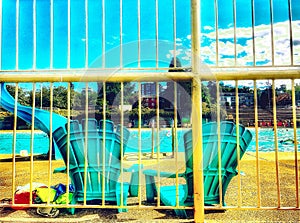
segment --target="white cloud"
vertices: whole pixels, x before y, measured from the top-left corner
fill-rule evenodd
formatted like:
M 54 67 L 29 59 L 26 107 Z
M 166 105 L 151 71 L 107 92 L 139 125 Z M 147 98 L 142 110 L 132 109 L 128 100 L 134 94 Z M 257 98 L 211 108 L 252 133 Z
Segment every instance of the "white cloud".
M 204 30 L 214 30 L 214 28 L 210 26 L 204 26 Z
M 270 25 L 260 25 L 255 27 L 252 33 L 252 27 L 246 28 L 236 28 L 236 44 L 234 44 L 234 28 L 222 29 L 218 29 L 218 64 L 221 66 L 253 66 L 254 58 L 253 54 L 255 51 L 255 61 L 257 66 L 272 66 L 273 52 L 274 56 L 274 60 L 273 62 L 275 66 L 288 66 L 292 65 L 292 56 L 293 58 L 293 65 L 300 65 L 300 21 L 292 21 L 291 31 L 289 21 L 282 22 L 273 24 L 273 34 L 272 34 Z M 201 59 L 209 65 L 216 65 L 216 33 L 213 27 L 207 26 L 204 27 L 205 33 L 202 33 Z M 191 60 L 191 49 L 188 53 L 185 48 L 183 51 L 177 50 L 176 55 L 179 55 L 182 60 L 189 61 Z M 276 87 L 280 87 L 281 84 L 285 84 L 289 90 L 291 87 L 291 80 L 278 80 L 274 83 Z M 257 88 L 265 88 L 268 83 L 272 85 L 272 81 L 265 80 L 261 80 L 257 82 Z M 238 81 L 239 85 L 254 87 L 254 82 L 252 81 Z M 188 37 L 176 42 L 183 43 L 190 42 L 191 38 L 191 35 L 186 36 Z M 293 47 L 293 55 L 291 56 L 291 35 L 292 33 Z M 295 83 L 300 85 L 300 79 L 296 79 Z M 235 48 L 236 50 L 236 61 L 235 58 Z M 170 55 L 175 53 L 170 51 Z M 234 85 L 235 81 L 230 84 Z M 253 34 L 255 38 L 252 38 Z
M 287 89 L 290 90 L 291 88 L 291 80 L 285 79 L 281 79 L 279 80 L 275 80 L 275 87 L 278 88 L 282 85 L 286 85 Z M 259 80 L 255 82 L 258 89 L 264 89 L 267 87 L 272 85 L 272 80 Z M 238 81 L 238 86 L 244 86 L 249 87 L 253 89 L 254 87 L 254 81 L 244 80 L 246 81 Z M 224 85 L 227 86 L 235 86 L 235 81 L 223 81 Z M 295 84 L 300 84 L 300 79 L 296 80 L 295 79 Z
M 274 66 L 286 66 L 291 65 L 291 58 L 290 35 L 291 33 L 293 36 L 293 59 L 294 65 L 300 65 L 300 21 L 292 21 L 292 30 L 290 31 L 289 21 L 282 22 L 273 24 L 273 36 L 271 30 L 271 25 L 260 25 L 255 27 L 252 33 L 252 27 L 244 28 L 236 28 L 236 44 L 234 44 L 234 28 L 222 29 L 218 29 L 218 59 L 219 65 L 228 66 L 234 66 L 235 56 L 234 47 L 236 47 L 237 66 L 252 66 L 254 61 L 253 52 L 253 44 L 255 44 L 255 59 L 256 65 L 272 65 L 273 58 L 272 53 L 274 54 Z M 201 53 L 202 59 L 211 64 L 216 64 L 216 33 L 213 27 L 209 26 L 204 26 L 205 33 L 202 33 L 202 44 Z M 191 34 L 186 37 L 187 41 L 191 39 Z M 185 59 L 189 60 L 186 56 Z M 252 38 L 253 34 L 255 38 Z M 273 46 L 273 52 L 272 49 L 272 44 Z

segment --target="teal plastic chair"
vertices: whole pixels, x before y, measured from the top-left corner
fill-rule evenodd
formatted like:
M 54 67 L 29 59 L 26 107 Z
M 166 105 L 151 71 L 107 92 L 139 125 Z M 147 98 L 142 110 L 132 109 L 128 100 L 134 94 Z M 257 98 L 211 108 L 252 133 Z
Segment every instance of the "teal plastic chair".
M 116 133 L 117 137 L 121 142 L 123 140 L 124 150 L 126 149 L 127 143 L 130 136 L 130 131 L 125 127 L 124 126 L 122 127 L 120 124 L 118 124 L 116 129 Z M 121 134 L 121 129 L 123 128 L 123 136 Z M 123 138 L 122 140 L 121 137 L 123 137 Z
M 220 195 L 219 190 L 220 186 L 219 179 L 219 172 L 221 172 L 222 192 L 222 202 L 224 206 L 226 205 L 224 199 L 227 188 L 232 178 L 237 175 L 237 148 L 236 125 L 232 122 L 225 121 L 220 123 L 221 151 L 221 171 L 219 171 L 218 152 L 218 126 L 216 122 L 211 122 L 203 125 L 202 131 L 203 133 L 203 151 L 204 195 L 204 199 L 205 205 L 215 205 L 220 203 Z M 187 183 L 178 185 L 179 206 L 193 206 L 193 158 L 192 135 L 192 130 L 188 130 L 184 135 L 185 158 L 186 162 L 186 171 L 177 175 L 184 178 Z M 154 199 L 157 195 L 157 189 L 155 183 L 155 179 L 158 175 L 157 170 L 144 170 L 146 181 L 146 193 L 148 202 L 154 202 Z M 168 186 L 160 186 L 160 198 L 163 204 L 167 206 L 176 206 L 176 185 L 172 185 Z M 239 124 L 239 141 L 240 159 L 241 159 L 250 143 L 252 139 L 252 135 L 250 131 L 243 126 Z M 175 209 L 175 214 L 183 218 L 187 218 L 186 210 L 180 209 Z M 160 177 L 175 178 L 177 174 L 166 172 L 160 172 Z
M 97 121 L 94 119 L 83 120 L 81 126 L 77 120 L 75 120 L 70 122 L 70 145 L 68 150 L 67 145 L 67 126 L 58 128 L 53 134 L 53 136 L 66 165 L 68 162 L 68 156 L 67 152 L 69 149 L 69 175 L 75 188 L 75 192 L 71 203 L 84 202 L 84 193 L 86 196 L 86 201 L 102 200 L 104 195 L 105 201 L 118 203 L 116 204 L 121 206 L 121 184 L 119 181 L 121 166 L 120 162 L 121 156 L 120 145 L 120 141 L 117 135 L 114 131 L 114 126 L 112 121 L 106 119 L 106 129 L 105 133 L 101 130 L 103 126 L 103 121 L 100 121 L 100 127 L 98 131 L 97 126 Z M 129 187 L 129 183 L 125 182 L 123 184 L 123 201 L 122 205 L 126 206 Z M 66 172 L 66 168 L 56 168 L 54 173 L 61 172 Z M 127 209 L 121 209 L 120 207 L 119 212 L 127 211 Z M 75 208 L 70 210 L 74 215 Z M 84 187 L 86 181 L 86 189 Z

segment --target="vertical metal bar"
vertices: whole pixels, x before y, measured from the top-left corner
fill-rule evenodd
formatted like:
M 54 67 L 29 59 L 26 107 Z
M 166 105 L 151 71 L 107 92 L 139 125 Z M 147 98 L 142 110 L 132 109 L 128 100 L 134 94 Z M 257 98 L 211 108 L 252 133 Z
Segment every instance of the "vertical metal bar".
M 67 192 L 66 190 L 67 196 L 67 204 L 69 204 L 70 203 L 69 198 L 69 193 L 70 175 L 69 177 L 70 171 L 69 173 L 70 169 L 70 129 L 71 111 L 71 85 L 72 84 L 68 83 L 68 87 L 67 104 L 67 139 L 67 164 L 66 168 L 67 172 Z
M 219 204 L 222 208 L 223 202 L 223 198 L 222 175 L 222 159 L 221 140 L 221 121 L 220 112 L 221 114 L 220 105 L 220 88 L 219 81 L 216 81 L 216 88 L 217 94 L 216 92 L 217 98 L 217 123 L 218 129 L 217 127 L 218 135 L 218 143 L 217 141 L 218 147 L 218 164 L 219 182 Z
M 171 126 L 173 133 L 173 129 L 175 130 L 174 135 L 172 132 L 171 136 L 174 143 L 173 146 L 175 147 L 171 150 L 175 152 L 173 153 L 171 154 L 174 155 L 175 160 L 176 176 L 176 180 L 175 178 L 176 184 L 176 207 L 179 207 L 179 185 L 178 168 L 178 154 L 177 137 L 177 113 L 178 109 L 177 98 L 177 82 L 174 81 L 174 119 L 173 126 Z
M 48 196 L 47 203 L 49 206 L 50 202 L 50 192 L 51 186 L 52 168 L 52 149 L 54 149 L 53 146 L 53 139 L 52 135 L 53 123 L 53 84 L 51 81 L 50 86 L 50 114 L 49 123 L 49 152 L 48 169 Z
M 172 127 L 172 140 L 173 146 L 172 151 L 172 155 L 177 161 L 177 157 L 178 153 L 176 151 L 178 150 L 177 145 L 178 141 L 177 140 L 177 132 L 178 114 L 178 107 L 181 105 L 178 105 L 178 103 L 180 100 L 180 94 L 180 92 L 178 97 L 178 83 L 176 82 L 174 82 L 174 121 Z M 177 166 L 177 162 L 176 160 L 176 164 Z M 175 156 L 176 153 L 176 158 Z
M 122 36 L 123 30 L 123 0 L 120 0 L 120 68 L 123 68 L 123 37 L 122 39 L 123 34 Z
M 105 0 L 103 0 L 102 3 L 102 68 L 105 68 L 106 66 L 106 39 L 105 41 L 106 37 L 106 31 L 105 16 L 106 16 L 105 13 Z M 105 85 L 102 86 L 105 87 Z
M 37 30 L 36 25 L 36 0 L 33 0 L 33 68 L 35 71 L 36 67 L 36 28 Z
M 67 49 L 68 47 L 67 63 L 67 69 L 70 69 L 70 63 L 71 57 L 70 59 L 71 51 L 70 43 L 71 41 L 71 0 L 68 0 L 68 23 L 67 27 L 68 27 L 67 33 L 68 31 L 68 44 Z
M 280 206 L 281 201 L 280 194 L 280 188 L 279 171 L 279 160 L 278 147 L 278 143 L 277 126 L 277 120 L 276 103 L 276 97 L 275 82 L 273 78 L 272 83 L 272 90 L 273 108 L 273 126 L 274 132 L 275 156 L 276 174 L 277 193 L 278 201 L 278 209 Z
M 140 16 L 141 18 L 141 13 L 140 0 L 137 0 L 138 4 L 137 8 L 138 12 L 138 25 L 137 29 L 138 35 L 138 68 L 140 68 L 141 64 L 141 20 Z
M 141 149 L 142 151 L 141 136 L 141 124 L 142 120 L 141 103 L 141 82 L 139 82 L 138 85 L 138 155 L 139 173 L 139 184 L 140 186 L 140 182 L 142 178 L 141 163 L 142 154 Z M 141 188 L 139 185 L 138 189 L 138 202 L 139 208 L 141 205 Z
M 54 41 L 53 43 L 54 39 L 54 0 L 50 0 L 50 65 L 49 63 L 50 69 L 53 69 L 53 57 L 54 59 L 53 51 Z M 69 43 L 69 38 L 68 41 Z
M 260 208 L 261 206 L 261 196 L 260 177 L 260 171 L 259 152 L 259 143 L 258 120 L 258 105 L 257 86 L 257 82 L 255 79 L 254 84 L 254 106 L 255 124 L 255 133 L 256 151 L 256 174 L 257 192 L 257 207 Z
M 88 168 L 88 136 L 88 120 L 89 116 L 88 111 L 89 102 L 88 97 L 88 82 L 86 82 L 85 85 L 85 124 L 84 130 L 85 128 L 85 136 L 84 153 L 84 189 L 84 205 L 86 205 L 86 201 L 87 185 L 87 178 L 88 172 L 87 174 Z
M 215 28 L 216 32 L 215 30 L 216 34 L 216 66 L 219 66 L 219 40 L 218 25 L 218 0 L 215 0 Z
M 103 92 L 103 129 L 103 142 L 102 149 L 103 147 L 102 166 L 103 167 L 102 170 L 102 206 L 105 206 L 105 190 L 106 184 L 105 186 L 106 178 L 106 173 L 105 175 L 106 169 L 106 105 L 107 101 L 106 92 L 106 82 L 103 82 L 103 88 L 102 86 Z
M 271 44 L 272 60 L 272 66 L 274 66 L 275 55 L 274 54 L 274 26 L 273 28 L 274 24 L 273 11 L 273 0 L 269 0 L 270 4 L 270 17 L 271 33 Z
M 296 199 L 296 207 L 299 208 L 299 172 L 298 153 L 298 145 L 299 143 L 297 139 L 297 125 L 296 106 L 296 102 L 295 85 L 295 81 L 293 78 L 291 82 L 292 86 L 292 106 L 293 120 L 294 142 L 295 163 L 295 183 L 296 195 L 295 193 Z
M 175 60 L 177 55 L 175 54 L 177 54 L 176 51 L 176 0 L 173 0 L 173 42 L 174 40 L 173 46 L 174 54 L 173 56 L 175 61 L 174 62 L 174 68 L 178 67 L 177 66 L 176 60 Z
M 200 42 L 200 26 L 201 28 L 200 22 L 201 24 L 200 17 L 200 4 L 201 0 L 192 0 L 191 3 L 191 23 L 192 39 L 191 43 L 192 51 L 192 66 L 193 70 L 192 70 L 196 75 L 200 74 L 200 64 L 201 66 L 200 59 L 200 51 L 201 47 Z
M 124 155 L 123 157 L 124 151 L 124 143 L 123 145 L 124 139 L 123 129 L 124 119 L 124 113 L 123 109 L 124 103 L 124 82 L 121 82 L 121 110 L 120 108 L 121 116 L 121 120 L 120 125 L 121 129 L 120 129 L 121 147 L 120 146 L 121 154 L 121 161 L 120 159 L 121 167 L 121 174 L 122 178 L 121 185 L 121 204 L 123 207 L 124 199 L 123 193 L 124 187 L 124 178 L 123 169 L 123 165 Z
M 236 0 L 233 0 L 233 14 L 234 30 L 234 64 L 236 67 L 237 63 L 237 45 L 236 30 Z
M 194 76 L 193 81 L 192 103 L 193 107 L 192 112 L 192 122 L 193 122 L 192 126 L 193 148 L 193 171 L 194 193 L 194 209 L 195 207 L 194 218 L 195 222 L 204 222 L 204 192 L 203 194 L 204 189 L 203 178 L 203 151 L 202 140 L 203 142 L 202 133 L 202 106 L 201 101 L 202 103 L 201 90 L 201 81 L 199 76 Z
M 14 204 L 14 197 L 16 189 L 16 158 L 15 160 L 16 154 L 16 142 L 17 124 L 17 114 L 18 110 L 17 106 L 18 100 L 18 83 L 17 82 L 15 88 L 15 92 L 14 99 L 15 97 L 14 109 L 14 117 L 13 134 L 13 140 L 12 147 L 13 145 L 12 152 L 12 185 L 12 204 Z
M 96 155 L 97 159 L 97 163 L 98 167 L 100 167 L 101 167 L 101 164 L 103 168 L 101 157 L 101 153 L 102 155 L 104 154 L 103 151 L 103 137 L 102 139 L 102 143 L 101 140 L 101 136 L 99 139 L 99 145 L 97 142 L 97 146 L 99 146 L 99 150 L 97 150 L 97 154 Z M 97 177 L 97 179 L 99 183 L 98 187 L 98 191 L 101 191 L 102 194 L 102 186 L 103 178 L 102 180 L 103 175 L 102 170 L 99 168 L 98 174 Z M 99 124 L 99 131 L 101 130 L 100 127 L 100 121 Z M 98 85 L 99 87 L 99 84 Z
M 36 83 L 33 83 L 32 98 L 32 112 L 31 123 L 32 121 L 31 128 L 30 146 L 30 191 L 33 191 L 32 185 L 33 181 L 33 170 L 34 172 L 33 157 L 34 138 L 35 130 L 34 132 L 35 126 L 35 105 L 36 87 Z M 30 193 L 30 204 L 34 203 L 33 202 L 32 197 L 32 193 Z
M 154 131 L 155 133 L 154 128 L 154 121 L 151 121 L 150 126 L 151 126 L 152 134 L 151 133 L 152 137 L 152 141 L 151 139 L 152 143 L 151 154 L 151 158 L 155 157 L 154 156 L 155 144 L 155 140 Z
M 159 48 L 158 44 L 159 44 L 158 40 L 159 36 L 159 24 L 158 20 L 159 22 L 158 7 L 158 0 L 155 0 L 155 39 L 156 45 L 155 43 L 156 49 L 156 70 L 159 66 L 159 55 L 158 57 L 159 53 Z
M 237 159 L 238 179 L 238 207 L 241 207 L 242 200 L 241 193 L 241 183 L 240 166 L 240 144 L 239 140 L 240 136 L 239 131 L 239 98 L 238 85 L 238 81 L 235 81 L 235 88 L 236 106 L 236 134 L 237 148 L 236 146 L 237 152 Z
M 193 86 L 192 91 L 192 121 L 193 150 L 194 148 L 193 157 L 193 171 L 194 193 L 194 206 L 195 210 L 194 217 L 195 222 L 204 222 L 204 199 L 203 170 L 203 161 L 202 138 L 202 100 L 201 89 L 200 68 L 200 55 L 201 57 L 200 48 L 200 9 L 200 0 L 191 0 L 191 18 L 192 26 L 191 24 L 192 32 L 192 71 L 194 74 L 192 86 Z
M 294 63 L 294 50 L 293 45 L 294 47 L 293 40 L 293 30 L 292 21 L 293 17 L 292 12 L 292 7 L 291 0 L 288 0 L 288 13 L 289 23 L 290 39 L 290 48 L 291 64 L 293 67 Z
M 19 70 L 19 6 L 20 8 L 19 3 L 20 3 L 19 0 L 16 0 L 16 66 L 15 64 L 16 70 Z
M 251 28 L 252 34 L 252 40 L 253 48 L 252 46 L 253 60 L 253 66 L 256 66 L 256 57 L 255 53 L 256 55 L 255 46 L 255 5 L 254 0 L 251 0 L 251 4 L 252 2 L 251 6 L 253 7 L 251 7 L 252 11 L 251 9 L 252 17 L 251 15 L 252 21 L 252 30 Z
M 85 0 L 85 35 L 86 33 L 85 38 L 85 68 L 88 68 L 89 64 L 89 28 L 88 21 L 89 23 L 88 14 L 88 0 Z
M 157 141 L 156 139 L 157 149 L 156 153 L 157 155 L 157 166 L 158 172 L 157 189 L 157 205 L 159 208 L 160 204 L 160 184 L 161 186 L 160 177 L 160 161 L 159 163 L 160 155 L 160 133 L 159 135 L 160 127 L 160 117 L 159 110 L 160 108 L 159 103 L 160 97 L 159 86 L 159 82 L 156 82 L 156 101 L 157 101 L 156 105 L 157 105 L 156 109 L 156 113 L 157 131 Z
M 43 103 L 43 83 L 40 83 L 40 89 L 41 87 L 40 94 L 40 109 L 42 109 L 43 105 L 42 101 Z

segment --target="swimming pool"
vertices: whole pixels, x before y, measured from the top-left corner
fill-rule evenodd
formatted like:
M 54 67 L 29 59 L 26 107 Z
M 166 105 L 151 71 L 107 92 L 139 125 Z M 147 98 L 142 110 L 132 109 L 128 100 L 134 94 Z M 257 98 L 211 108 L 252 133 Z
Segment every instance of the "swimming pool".
M 290 152 L 294 151 L 294 133 L 293 129 L 289 128 L 278 128 L 277 131 L 278 146 L 278 150 L 282 152 Z M 272 128 L 260 128 L 258 133 L 259 139 L 259 151 L 264 152 L 269 152 L 274 151 L 275 143 L 275 139 L 274 132 Z M 253 135 L 253 138 L 251 142 L 247 151 L 256 151 L 255 130 L 254 128 L 250 130 Z M 297 129 L 297 141 L 300 142 L 300 129 Z M 298 143 L 298 152 L 300 147 Z
M 141 148 L 142 152 L 147 153 L 152 151 L 152 146 L 154 146 L 155 153 L 159 145 L 160 152 L 172 152 L 172 138 L 171 129 L 163 129 L 158 132 L 156 130 L 152 133 L 152 129 L 143 129 L 141 132 Z M 259 151 L 264 152 L 269 152 L 274 151 L 274 131 L 270 128 L 261 128 L 258 130 L 259 136 Z M 294 139 L 293 129 L 283 128 L 278 130 L 278 147 L 279 151 L 289 152 L 294 150 L 293 138 Z M 49 148 L 49 137 L 43 132 L 37 131 L 34 136 L 34 144 L 33 148 L 34 154 L 38 154 L 47 153 Z M 5 131 L 0 133 L 0 154 L 11 154 L 13 146 L 13 135 L 12 131 Z M 20 154 L 20 150 L 25 150 L 30 151 L 30 140 L 31 136 L 30 132 L 18 131 L 16 141 L 16 154 Z M 135 153 L 138 151 L 139 139 L 138 131 L 135 129 L 130 129 L 131 134 L 125 151 L 127 153 Z M 178 129 L 177 135 L 178 141 L 178 149 L 181 153 L 184 151 L 183 140 L 183 134 L 189 129 Z M 253 138 L 247 151 L 256 152 L 255 133 L 255 129 L 251 128 L 250 130 L 253 135 Z M 300 129 L 297 129 L 297 136 L 299 142 L 300 140 Z M 57 150 L 56 154 L 56 158 L 61 158 L 60 154 Z M 160 143 L 157 143 L 157 134 L 159 134 Z M 152 134 L 154 134 L 154 144 L 152 144 Z M 299 151 L 299 144 L 298 149 Z
M 45 133 L 41 131 L 36 131 L 34 135 L 34 143 L 33 148 L 34 154 L 48 153 L 49 143 L 49 139 L 46 133 Z M 0 132 L 0 154 L 11 154 L 13 150 L 13 132 L 11 131 L 2 131 L 4 132 Z M 25 150 L 30 151 L 30 145 L 31 135 L 30 131 L 17 131 L 16 138 L 16 154 L 20 154 L 20 150 Z
M 294 142 L 293 144 L 294 136 L 293 129 L 284 128 L 280 128 L 277 132 L 278 140 L 278 147 L 279 151 L 288 152 L 294 151 Z M 258 130 L 259 138 L 259 151 L 264 152 L 269 152 L 274 151 L 274 140 L 275 142 L 274 132 L 272 128 L 261 128 Z M 171 130 L 166 129 L 159 132 L 160 140 L 159 147 L 161 152 L 168 152 L 172 151 L 172 143 Z M 152 130 L 146 130 L 142 132 L 142 140 L 141 144 L 143 152 L 151 152 L 152 146 Z M 138 139 L 138 135 L 137 131 L 132 131 L 126 151 L 129 152 L 137 152 Z M 178 141 L 178 150 L 181 152 L 184 152 L 183 135 L 189 129 L 178 129 L 177 135 Z M 256 150 L 255 131 L 254 127 L 249 129 L 253 136 L 253 138 L 247 150 L 248 151 L 255 152 Z M 300 129 L 297 129 L 297 133 L 298 143 L 300 140 Z M 154 131 L 154 139 L 156 140 L 157 135 L 157 131 Z M 156 152 L 157 144 L 155 140 L 155 150 Z M 299 144 L 298 149 L 299 151 Z

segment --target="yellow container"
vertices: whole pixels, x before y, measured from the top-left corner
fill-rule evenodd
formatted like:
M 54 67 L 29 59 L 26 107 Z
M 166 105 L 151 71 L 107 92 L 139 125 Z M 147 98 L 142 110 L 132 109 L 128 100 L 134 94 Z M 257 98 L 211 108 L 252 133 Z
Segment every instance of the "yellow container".
M 37 194 L 41 200 L 43 202 L 47 202 L 49 197 L 49 201 L 52 202 L 53 202 L 56 194 L 56 190 L 51 188 L 43 188 L 39 187 L 41 188 L 36 188 Z

